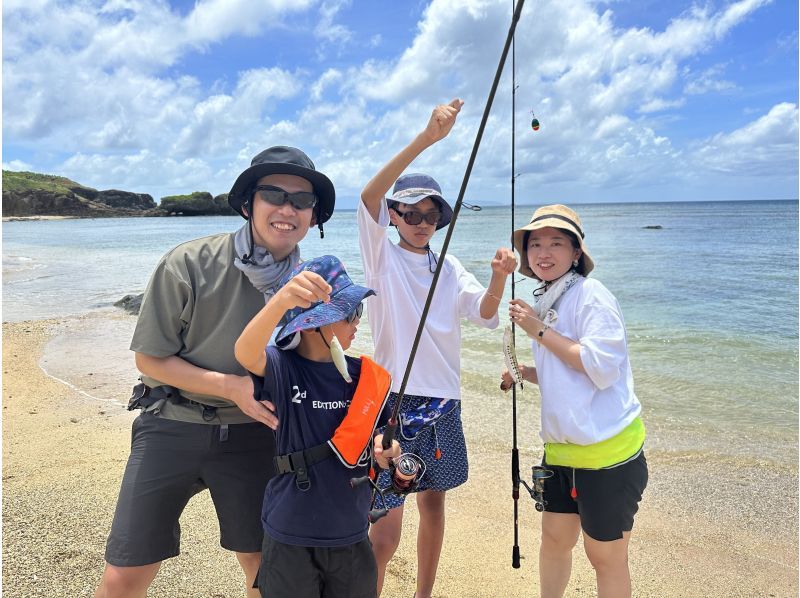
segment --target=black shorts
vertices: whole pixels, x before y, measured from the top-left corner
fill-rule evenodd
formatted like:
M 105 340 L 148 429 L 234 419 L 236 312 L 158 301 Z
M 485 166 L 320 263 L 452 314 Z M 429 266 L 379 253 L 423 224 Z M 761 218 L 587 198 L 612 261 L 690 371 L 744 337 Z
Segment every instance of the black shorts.
M 227 439 L 221 438 L 221 426 L 184 422 L 160 418 L 144 412 L 133 421 L 131 451 L 124 475 L 110 534 L 107 542 L 105 558 L 109 564 L 122 567 L 148 565 L 178 555 L 180 551 L 180 534 L 179 517 L 191 497 L 206 488 L 210 491 L 220 525 L 220 543 L 226 549 L 238 552 L 251 553 L 260 551 L 263 533 L 260 518 L 265 486 L 274 473 L 275 442 L 272 430 L 260 423 L 227 425 Z
M 643 450 L 638 457 L 624 464 L 609 468 L 595 470 L 546 465 L 546 455 L 542 464 L 554 472 L 553 476 L 544 481 L 545 512 L 579 514 L 582 528 L 587 535 L 598 541 L 613 541 L 623 537 L 623 532 L 632 530 L 635 515 L 644 490 L 648 481 L 648 469 Z M 578 494 L 573 498 L 571 493 L 573 486 Z
M 338 547 L 306 547 L 280 543 L 265 533 L 263 543 L 262 558 L 256 582 L 253 587 L 259 588 L 262 598 L 375 598 L 377 591 L 377 565 L 369 538 L 350 545 Z

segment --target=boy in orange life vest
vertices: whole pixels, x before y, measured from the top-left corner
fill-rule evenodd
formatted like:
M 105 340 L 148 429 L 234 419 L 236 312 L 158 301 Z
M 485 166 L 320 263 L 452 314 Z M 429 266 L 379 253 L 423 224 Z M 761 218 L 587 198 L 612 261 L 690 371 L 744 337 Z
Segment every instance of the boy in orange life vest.
M 374 597 L 377 580 L 376 562 L 367 536 L 371 491 L 369 484 L 351 488 L 350 479 L 367 475 L 371 448 L 380 467 L 388 467 L 388 458 L 400 456 L 397 440 L 388 451 L 381 450 L 382 435 L 373 436 L 384 415 L 391 379 L 387 372 L 368 358 L 345 357 L 343 352 L 353 341 L 362 311 L 362 301 L 375 292 L 352 283 L 339 259 L 329 255 L 299 264 L 284 280 L 279 290 L 245 328 L 234 347 L 237 360 L 253 374 L 256 398 L 274 403 L 279 423 L 276 432 L 277 476 L 270 480 L 265 493 L 262 520 L 265 530 L 261 566 L 256 582 L 263 596 L 292 598 L 316 596 L 356 598 Z M 277 346 L 266 346 L 273 332 L 282 320 L 283 324 L 276 336 Z

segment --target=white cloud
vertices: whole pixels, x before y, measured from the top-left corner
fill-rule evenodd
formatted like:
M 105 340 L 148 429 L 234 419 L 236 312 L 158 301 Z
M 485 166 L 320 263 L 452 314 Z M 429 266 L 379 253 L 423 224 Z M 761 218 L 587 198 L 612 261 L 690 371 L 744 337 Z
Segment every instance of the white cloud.
M 666 99 L 656 97 L 644 103 L 638 110 L 641 113 L 647 114 L 675 108 L 679 108 L 685 104 L 685 100 L 682 98 L 674 100 L 664 100 Z
M 335 23 L 335 18 L 342 9 L 350 6 L 351 0 L 323 0 L 319 10 L 320 19 L 314 31 L 316 37 L 330 43 L 342 43 L 349 42 L 352 38 L 352 31 L 347 27 L 339 23 Z
M 448 139 L 424 153 L 412 168 L 431 171 L 453 195 L 458 190 L 510 21 L 510 4 L 503 0 L 431 1 L 404 50 L 391 58 L 287 67 L 266 53 L 261 68 L 231 69 L 231 80 L 205 83 L 183 68 L 181 58 L 214 52 L 215 45 L 233 36 L 263 34 L 268 28 L 301 29 L 308 40 L 309 23 L 322 54 L 333 48 L 336 53 L 354 43 L 354 32 L 343 19 L 351 0 L 247 2 L 243 0 L 206 0 L 182 15 L 161 0 L 116 0 L 66 4 L 43 0 L 9 1 L 4 4 L 4 130 L 6 142 L 47 148 L 47 155 L 68 155 L 60 165 L 70 178 L 98 187 L 118 186 L 155 195 L 202 189 L 223 192 L 257 152 L 276 142 L 306 149 L 319 167 L 333 178 L 339 197 L 356 197 L 364 183 L 425 124 L 433 105 L 457 95 L 467 100 L 459 122 Z M 526 6 L 517 33 L 517 163 L 519 192 L 533 194 L 582 186 L 591 191 L 700 178 L 704 172 L 797 170 L 784 158 L 792 147 L 784 134 L 776 144 L 773 127 L 758 122 L 790 124 L 793 106 L 796 153 L 796 106 L 782 103 L 740 132 L 721 132 L 687 148 L 685 139 L 675 143 L 663 120 L 686 105 L 686 94 L 737 90 L 719 65 L 695 72 L 696 60 L 767 2 L 758 0 L 737 1 L 717 10 L 695 8 L 674 18 L 663 30 L 618 27 L 613 13 L 588 0 L 549 0 Z M 487 126 L 468 192 L 476 197 L 508 192 L 510 116 L 509 60 Z M 749 160 L 759 165 L 744 165 L 740 137 L 748 137 Z M 528 127 L 533 109 L 543 125 L 536 134 Z M 375 48 L 383 43 L 378 33 L 362 43 Z
M 623 30 L 615 28 L 612 11 L 597 13 L 592 4 L 578 0 L 539 3 L 522 15 L 516 40 L 518 122 L 527 120 L 533 108 L 543 125 L 539 133 L 517 131 L 519 186 L 529 190 L 570 180 L 596 186 L 651 185 L 675 180 L 675 172 L 687 171 L 685 156 L 646 119 L 633 119 L 636 114 L 645 115 L 683 106 L 686 100 L 680 96 L 681 62 L 706 50 L 765 2 L 747 1 L 732 4 L 719 11 L 693 10 L 671 21 L 663 32 L 642 28 Z M 457 93 L 467 100 L 460 122 L 448 140 L 426 152 L 414 167 L 454 165 L 444 173 L 446 187 L 458 188 L 510 20 L 507 3 L 475 0 L 454 7 L 451 2 L 435 1 L 426 9 L 414 40 L 395 62 L 370 61 L 349 73 L 350 87 L 357 96 L 384 103 L 389 111 L 379 120 L 365 115 L 372 135 L 388 137 L 386 145 L 364 155 L 376 166 L 402 147 L 423 124 L 431 106 Z M 507 184 L 510 105 L 507 66 L 485 135 L 471 185 L 486 189 Z M 715 72 L 708 71 L 704 80 L 709 87 Z M 696 79 L 694 90 L 699 90 L 700 78 Z M 724 87 L 717 78 L 717 89 Z
M 693 160 L 702 164 L 710 170 L 732 176 L 769 176 L 777 172 L 790 172 L 797 167 L 798 149 L 798 106 L 792 103 L 781 103 L 776 105 L 766 114 L 746 125 L 729 133 L 720 133 L 697 144 L 692 153 Z
M 686 77 L 688 81 L 684 89 L 684 93 L 691 95 L 698 95 L 713 92 L 727 92 L 736 89 L 736 85 L 730 81 L 725 80 L 720 78 L 725 69 L 725 65 L 715 65 L 697 74 L 693 74 L 687 71 Z
M 13 160 L 7 163 L 3 161 L 2 166 L 2 170 L 21 171 L 30 171 L 32 167 L 31 165 L 21 160 Z
M 92 154 L 75 154 L 61 165 L 60 172 L 73 180 L 95 186 L 91 181 L 102 181 L 101 188 L 115 188 L 153 195 L 156 200 L 165 195 L 187 193 L 194 190 L 208 190 L 208 182 L 213 176 L 212 166 L 202 159 L 190 158 L 179 160 L 146 150 L 126 155 Z M 212 190 L 215 195 L 222 190 Z
M 327 69 L 311 86 L 311 96 L 314 101 L 319 101 L 321 100 L 326 89 L 331 86 L 342 81 L 343 77 L 342 72 L 337 69 Z

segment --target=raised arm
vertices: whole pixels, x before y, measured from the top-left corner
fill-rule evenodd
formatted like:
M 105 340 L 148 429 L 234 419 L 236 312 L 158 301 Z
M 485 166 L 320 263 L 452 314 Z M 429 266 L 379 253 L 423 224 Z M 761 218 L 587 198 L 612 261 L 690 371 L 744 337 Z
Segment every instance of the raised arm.
M 362 191 L 361 198 L 373 219 L 377 222 L 380 211 L 380 203 L 396 180 L 418 155 L 435 143 L 448 135 L 463 104 L 461 99 L 453 99 L 450 103 L 437 106 L 433 111 L 425 129 L 421 132 L 402 150 L 391 159 L 367 184 Z

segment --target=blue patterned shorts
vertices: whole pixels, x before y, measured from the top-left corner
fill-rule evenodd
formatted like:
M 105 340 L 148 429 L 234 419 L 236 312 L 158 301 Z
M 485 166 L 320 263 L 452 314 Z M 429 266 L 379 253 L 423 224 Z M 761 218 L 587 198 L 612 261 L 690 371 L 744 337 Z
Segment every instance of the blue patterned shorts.
M 427 490 L 444 491 L 457 487 L 468 480 L 468 466 L 466 444 L 462 426 L 460 400 L 457 407 L 437 421 L 435 425 L 426 427 L 412 440 L 405 440 L 398 429 L 396 440 L 400 443 L 403 453 L 412 453 L 420 457 L 425 463 L 426 471 L 416 492 Z M 430 397 L 403 395 L 403 410 L 413 409 L 430 400 Z M 403 505 L 406 496 L 398 496 L 393 493 L 386 493 L 386 506 L 391 509 Z M 382 471 L 377 484 L 382 488 L 390 485 L 390 481 L 388 471 Z M 387 407 L 391 409 L 397 397 L 397 393 L 391 393 Z M 441 458 L 436 459 L 436 450 L 438 446 Z

